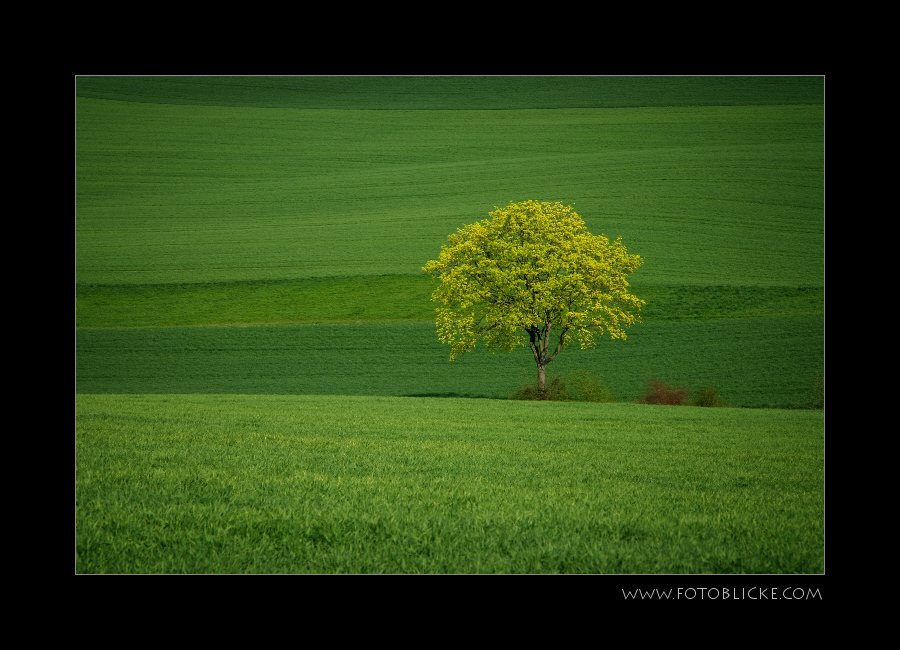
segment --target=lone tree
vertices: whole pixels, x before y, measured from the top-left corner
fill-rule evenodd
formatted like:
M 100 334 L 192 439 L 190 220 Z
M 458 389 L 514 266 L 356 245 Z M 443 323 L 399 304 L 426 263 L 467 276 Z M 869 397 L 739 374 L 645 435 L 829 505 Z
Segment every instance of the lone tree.
M 488 348 L 510 351 L 528 341 L 536 361 L 540 391 L 545 391 L 546 367 L 573 338 L 584 348 L 596 346 L 595 337 L 608 332 L 611 338 L 626 340 L 625 328 L 641 321 L 638 312 L 646 302 L 629 293 L 626 277 L 644 263 L 639 255 L 629 255 L 620 238 L 611 243 L 605 235 L 592 236 L 573 207 L 555 203 L 527 201 L 488 213 L 493 218 L 466 226 L 449 236 L 449 245 L 443 245 L 438 260 L 429 261 L 423 270 L 441 282 L 431 298 L 442 306 L 436 308 L 439 340 L 451 346 L 450 360 L 473 349 L 480 337 Z M 551 354 L 551 331 L 560 333 Z

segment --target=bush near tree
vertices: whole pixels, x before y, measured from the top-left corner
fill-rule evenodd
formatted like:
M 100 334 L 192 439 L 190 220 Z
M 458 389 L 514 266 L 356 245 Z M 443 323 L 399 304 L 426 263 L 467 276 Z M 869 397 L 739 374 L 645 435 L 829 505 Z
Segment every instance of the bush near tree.
M 606 402 L 610 403 L 615 401 L 611 392 L 603 383 L 601 377 L 583 369 L 579 369 L 571 373 L 565 378 L 561 375 L 551 378 L 546 384 L 543 390 L 537 380 L 527 382 L 508 399 L 517 400 Z
M 655 378 L 647 381 L 647 386 L 644 393 L 638 402 L 642 404 L 665 405 L 684 405 L 688 392 L 687 388 L 674 387 L 663 381 Z
M 691 405 L 703 407 L 727 407 L 728 405 L 719 395 L 717 389 L 711 386 L 704 386 L 697 390 L 692 399 Z
M 662 380 L 654 378 L 647 381 L 645 391 L 637 403 L 644 404 L 683 406 L 686 405 L 704 407 L 728 407 L 729 405 L 720 397 L 716 388 L 712 386 L 704 386 L 692 392 L 687 388 L 673 386 Z

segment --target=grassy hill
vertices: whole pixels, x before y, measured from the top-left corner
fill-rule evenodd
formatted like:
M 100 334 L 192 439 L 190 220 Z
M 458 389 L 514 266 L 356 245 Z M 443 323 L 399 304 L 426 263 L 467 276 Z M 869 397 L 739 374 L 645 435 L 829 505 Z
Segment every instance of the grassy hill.
M 816 105 L 674 108 L 513 110 L 503 111 L 369 111 L 270 109 L 129 103 L 78 98 L 77 106 L 77 282 L 89 284 L 138 284 L 414 274 L 437 252 L 448 234 L 512 200 L 533 198 L 573 204 L 592 232 L 618 236 L 647 259 L 635 283 L 821 286 L 823 271 L 823 110 Z
M 644 328 L 675 327 L 675 321 L 692 320 L 699 329 L 688 342 L 676 331 L 656 338 L 673 350 L 720 341 L 714 354 L 736 359 L 773 353 L 772 363 L 796 367 L 794 387 L 785 394 L 777 381 L 768 396 L 733 393 L 737 405 L 795 404 L 820 369 L 823 345 L 820 326 L 799 328 L 809 338 L 802 346 L 777 339 L 792 328 L 759 320 L 824 314 L 823 121 L 820 78 L 747 78 L 88 78 L 77 80 L 76 325 L 78 329 L 78 391 L 116 391 L 103 357 L 117 346 L 103 337 L 151 336 L 143 331 L 115 334 L 115 328 L 349 323 L 346 349 L 365 350 L 391 322 L 422 323 L 414 340 L 425 341 L 434 306 L 427 300 L 432 287 L 420 268 L 438 253 L 448 234 L 510 200 L 533 198 L 573 203 L 592 232 L 624 237 L 627 246 L 647 261 L 633 279 L 636 293 L 648 300 Z M 713 382 L 691 367 L 674 369 L 647 343 L 597 354 L 567 350 L 552 371 L 574 363 L 616 377 L 618 393 L 633 398 L 645 375 L 668 374 L 671 381 Z M 498 363 L 492 389 L 464 390 L 444 363 L 421 393 L 498 395 L 530 365 L 521 355 L 512 380 L 508 358 Z M 308 377 L 291 376 L 293 365 L 263 371 L 283 381 L 265 384 L 276 392 L 314 390 Z M 334 363 L 318 367 L 319 388 L 358 393 L 359 381 L 330 374 Z M 169 363 L 170 387 L 191 390 L 190 360 Z M 713 320 L 743 318 L 742 335 L 721 336 Z M 128 391 L 158 390 L 163 376 L 143 384 L 129 374 Z M 175 350 L 192 347 L 190 330 L 178 330 Z M 403 359 L 424 355 L 435 341 L 412 346 Z M 309 349 L 332 336 L 324 331 L 307 337 Z M 195 389 L 213 390 L 215 385 L 203 380 Z M 233 390 L 252 390 L 230 379 Z M 673 353 L 691 365 L 690 354 Z M 753 384 L 746 367 L 738 373 Z M 715 360 L 695 360 L 703 368 Z

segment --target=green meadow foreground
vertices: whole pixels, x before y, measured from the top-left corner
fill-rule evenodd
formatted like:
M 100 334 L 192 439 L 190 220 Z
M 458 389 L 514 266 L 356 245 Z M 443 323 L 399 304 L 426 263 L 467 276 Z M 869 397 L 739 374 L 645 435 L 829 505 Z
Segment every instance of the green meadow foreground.
M 820 573 L 824 570 L 823 417 L 822 411 L 680 408 L 617 404 L 530 403 L 490 400 L 328 396 L 214 395 L 79 395 L 77 399 L 77 573 L 334 573 Z

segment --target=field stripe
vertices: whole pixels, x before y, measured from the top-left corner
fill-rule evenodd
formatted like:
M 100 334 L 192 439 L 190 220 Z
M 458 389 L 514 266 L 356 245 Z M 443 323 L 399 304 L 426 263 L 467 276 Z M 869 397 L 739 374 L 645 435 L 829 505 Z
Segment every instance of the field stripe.
M 436 305 L 429 299 L 436 286 L 432 279 L 423 274 L 414 276 L 361 276 L 297 280 L 149 285 L 78 285 L 76 292 L 76 326 L 85 328 L 287 324 L 336 322 L 405 321 L 434 322 Z M 823 287 L 771 286 L 677 286 L 637 284 L 633 292 L 648 302 L 642 313 L 645 321 L 700 320 L 821 314 L 825 311 Z
M 448 349 L 438 342 L 433 323 L 364 323 L 243 327 L 81 329 L 76 331 L 76 390 L 83 393 L 242 393 L 265 394 L 421 395 L 508 398 L 523 381 L 534 379 L 534 361 L 524 347 L 511 354 L 491 354 L 480 347 L 452 364 L 448 362 Z M 583 351 L 574 346 L 567 347 L 547 370 L 552 375 L 581 367 L 601 374 L 619 401 L 637 399 L 646 380 L 655 377 L 694 388 L 712 384 L 727 402 L 739 407 L 800 406 L 809 401 L 824 360 L 824 317 L 814 315 L 772 318 L 646 323 L 633 328 L 626 342 L 602 340 L 596 349 Z
M 824 100 L 824 76 L 776 77 L 665 77 L 531 76 L 359 77 L 238 77 L 142 76 L 138 77 L 82 76 L 76 78 L 76 96 L 135 102 L 235 106 L 310 108 L 432 110 L 492 110 L 587 107 L 733 105 L 786 104 L 821 104 Z

